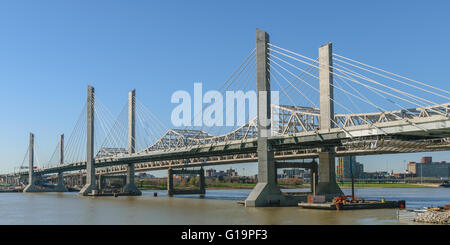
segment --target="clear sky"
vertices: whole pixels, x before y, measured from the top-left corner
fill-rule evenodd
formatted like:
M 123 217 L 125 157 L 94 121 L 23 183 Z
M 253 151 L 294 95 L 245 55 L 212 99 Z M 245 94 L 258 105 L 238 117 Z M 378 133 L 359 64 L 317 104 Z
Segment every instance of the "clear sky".
M 22 162 L 27 147 L 29 131 L 35 133 L 38 159 L 44 162 L 54 152 L 59 133 L 69 134 L 74 126 L 86 98 L 86 86 L 91 83 L 96 89 L 96 94 L 113 113 L 118 114 L 126 101 L 128 91 L 135 88 L 139 99 L 169 127 L 173 104 L 169 103 L 172 93 L 179 89 L 192 91 L 194 82 L 203 82 L 205 89 L 217 89 L 255 46 L 255 29 L 260 28 L 270 33 L 272 42 L 300 51 L 314 58 L 320 45 L 332 41 L 336 52 L 353 57 L 450 91 L 449 61 L 450 51 L 450 1 L 444 1 L 209 1 L 82 1 L 42 1 L 2 0 L 0 6 L 0 172 L 11 171 Z M 367 171 L 386 170 L 403 171 L 407 161 L 418 161 L 422 155 L 431 155 L 436 160 L 450 160 L 450 152 L 358 157 Z M 246 174 L 256 173 L 256 164 L 240 165 L 239 169 L 245 168 Z

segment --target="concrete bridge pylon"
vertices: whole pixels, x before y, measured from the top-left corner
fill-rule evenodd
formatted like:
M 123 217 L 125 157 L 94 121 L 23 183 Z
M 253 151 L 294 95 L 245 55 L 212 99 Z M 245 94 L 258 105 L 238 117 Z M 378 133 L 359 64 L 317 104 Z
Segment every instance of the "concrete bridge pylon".
M 36 192 L 40 191 L 36 188 L 35 183 L 35 177 L 36 177 L 34 173 L 34 134 L 32 133 L 30 133 L 29 140 L 29 148 L 28 152 L 29 156 L 28 177 L 28 183 L 26 187 L 24 188 L 23 192 Z
M 57 192 L 66 192 L 68 191 L 64 183 L 64 176 L 62 171 L 59 171 L 58 173 L 58 177 L 57 186 L 56 186 L 54 191 Z M 64 162 L 64 134 L 61 134 L 59 139 L 59 164 L 63 164 Z
M 87 146 L 86 154 L 87 152 L 86 173 L 86 185 L 80 190 L 79 194 L 84 196 L 93 195 L 98 195 L 98 187 L 95 173 L 94 150 L 94 103 L 95 105 L 94 89 L 92 86 L 88 86 L 87 107 L 87 143 L 86 148 Z
M 128 102 L 128 153 L 130 154 L 135 153 L 135 144 L 136 146 L 135 134 L 136 100 L 135 90 L 129 91 Z M 136 187 L 135 182 L 135 168 L 134 163 L 129 163 L 126 176 L 126 183 L 123 188 L 123 192 L 129 195 L 134 195 L 139 196 L 143 193 Z
M 268 139 L 271 133 L 271 96 L 269 62 L 269 51 L 268 47 L 269 41 L 269 35 L 264 31 L 257 29 L 256 34 L 256 40 L 257 94 L 258 105 L 257 110 L 258 137 L 257 142 L 258 168 L 258 182 L 245 201 L 245 207 L 252 207 L 278 205 L 282 206 L 297 205 L 298 201 L 294 197 L 284 196 L 277 184 L 277 170 L 274 158 L 274 152 L 271 148 Z
M 320 132 L 327 133 L 335 126 L 334 117 L 334 100 L 333 81 L 332 58 L 332 43 L 327 43 L 319 48 L 319 75 L 320 97 Z M 318 173 L 319 177 L 317 194 L 321 195 L 325 195 L 326 199 L 330 200 L 337 196 L 343 195 L 343 193 L 336 181 L 335 166 L 335 153 L 333 148 L 322 148 L 319 154 L 319 169 Z

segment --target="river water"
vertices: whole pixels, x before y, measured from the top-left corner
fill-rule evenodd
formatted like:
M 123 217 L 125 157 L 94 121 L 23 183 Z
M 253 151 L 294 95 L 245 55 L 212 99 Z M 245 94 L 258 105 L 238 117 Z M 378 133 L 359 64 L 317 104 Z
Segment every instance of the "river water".
M 393 224 L 414 224 L 410 219 L 405 219 L 397 209 L 359 210 L 334 211 L 324 210 L 310 210 L 297 207 L 280 207 L 246 208 L 236 203 L 236 200 L 244 200 L 252 190 L 242 189 L 233 190 L 206 190 L 206 198 L 199 198 L 198 195 L 179 196 L 171 198 L 167 197 L 165 191 L 143 191 L 143 196 L 137 197 L 81 197 L 74 193 L 0 193 L 0 224 L 128 224 L 284 224 Z M 362 188 L 356 190 L 356 196 L 372 200 L 379 200 L 383 197 L 387 200 L 406 200 L 407 209 L 417 209 L 427 206 L 442 206 L 450 203 L 450 188 Z M 306 189 L 295 189 L 283 191 L 306 191 Z M 344 194 L 350 194 L 351 190 L 344 188 Z M 154 192 L 158 193 L 157 197 L 153 196 Z

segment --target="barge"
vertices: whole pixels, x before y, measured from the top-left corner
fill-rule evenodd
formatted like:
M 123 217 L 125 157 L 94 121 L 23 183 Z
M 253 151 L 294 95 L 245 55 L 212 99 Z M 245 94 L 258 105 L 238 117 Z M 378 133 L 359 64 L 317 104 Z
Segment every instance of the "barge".
M 336 203 L 332 202 L 320 203 L 299 203 L 298 206 L 308 209 L 312 209 L 335 210 L 345 210 L 368 209 L 377 209 L 398 208 L 402 209 L 405 208 L 405 201 L 366 201 L 358 203 Z

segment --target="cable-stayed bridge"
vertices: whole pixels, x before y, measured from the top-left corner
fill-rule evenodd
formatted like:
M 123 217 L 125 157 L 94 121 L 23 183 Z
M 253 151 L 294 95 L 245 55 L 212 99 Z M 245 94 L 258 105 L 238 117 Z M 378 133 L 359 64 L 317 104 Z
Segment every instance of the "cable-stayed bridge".
M 248 162 L 258 162 L 258 183 L 246 201 L 246 206 L 294 205 L 305 196 L 283 195 L 276 183 L 276 168 L 291 167 L 311 168 L 313 192 L 330 198 L 342 193 L 335 180 L 335 157 L 339 156 L 441 151 L 450 150 L 450 91 L 399 75 L 332 52 L 332 43 L 320 46 L 318 58 L 314 59 L 271 43 L 267 33 L 257 29 L 256 46 L 220 88 L 218 92 L 255 90 L 258 104 L 256 117 L 246 116 L 244 123 L 234 128 L 219 126 L 187 126 L 175 129 L 168 128 L 146 107 L 137 98 L 134 90 L 129 93 L 128 101 L 118 117 L 114 116 L 95 95 L 93 86 L 88 88 L 87 101 L 67 142 L 61 137 L 53 155 L 46 166 L 34 167 L 39 162 L 35 157 L 34 135 L 30 133 L 30 143 L 20 170 L 3 176 L 4 182 L 22 178 L 28 184 L 24 192 L 44 191 L 35 184 L 37 176 L 58 174 L 58 187 L 52 190 L 64 191 L 64 173 L 82 170 L 86 176 L 86 183 L 80 193 L 84 195 L 97 195 L 99 188 L 96 176 L 102 175 L 126 173 L 126 184 L 123 191 L 131 195 L 141 194 L 134 184 L 134 172 L 169 169 L 169 193 L 174 193 L 170 186 L 170 180 L 176 169 Z M 271 91 L 280 91 L 279 103 L 271 103 Z M 199 170 L 181 170 L 177 173 L 203 173 L 203 168 Z M 310 162 L 296 162 L 295 159 L 314 159 Z M 22 166 L 28 158 L 28 167 Z M 193 122 L 198 119 L 198 115 L 194 115 Z

